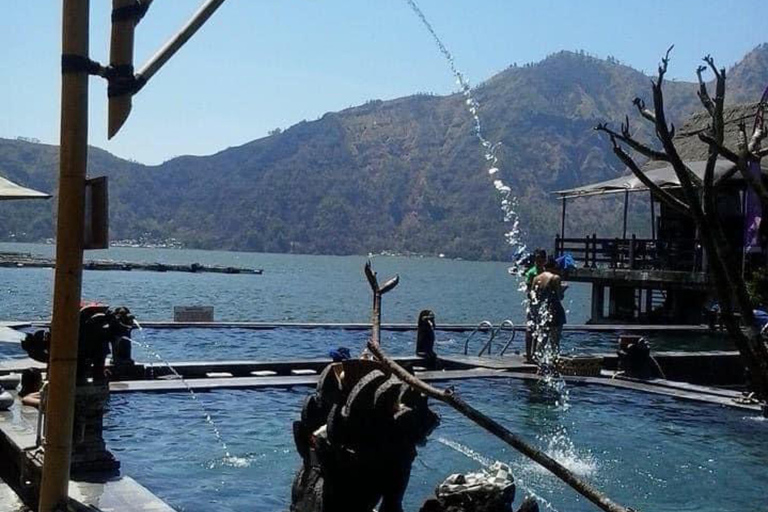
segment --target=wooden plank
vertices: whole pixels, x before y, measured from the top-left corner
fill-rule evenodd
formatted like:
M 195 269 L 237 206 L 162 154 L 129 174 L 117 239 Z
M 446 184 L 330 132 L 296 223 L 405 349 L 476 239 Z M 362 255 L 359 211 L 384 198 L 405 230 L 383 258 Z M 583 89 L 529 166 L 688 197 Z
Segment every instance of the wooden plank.
M 206 391 L 220 389 L 250 389 L 303 386 L 315 386 L 319 375 L 302 375 L 300 376 L 277 376 L 255 377 L 224 378 L 188 379 L 183 382 L 178 379 L 114 382 L 110 383 L 110 392 L 115 393 L 138 392 L 183 392 L 189 389 L 196 391 Z M 499 377 L 509 375 L 500 370 L 484 369 L 477 370 L 429 371 L 416 373 L 425 381 L 436 381 L 455 380 L 475 378 Z

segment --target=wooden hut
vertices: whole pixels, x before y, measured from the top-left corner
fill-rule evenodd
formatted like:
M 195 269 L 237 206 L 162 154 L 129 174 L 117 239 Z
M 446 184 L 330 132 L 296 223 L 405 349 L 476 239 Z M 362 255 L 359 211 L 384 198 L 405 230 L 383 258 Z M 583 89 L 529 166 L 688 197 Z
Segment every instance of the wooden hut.
M 708 267 L 693 219 L 682 214 L 655 200 L 652 193 L 650 200 L 651 237 L 641 238 L 627 232 L 627 205 L 631 193 L 648 193 L 648 189 L 633 174 L 555 193 L 563 201 L 561 231 L 555 241 L 555 253 L 558 257 L 569 252 L 577 262 L 577 267 L 568 271 L 568 280 L 592 283 L 591 323 L 701 323 L 714 295 L 707 271 Z M 717 196 L 718 209 L 730 246 L 743 271 L 765 264 L 766 247 L 745 242 L 745 213 L 750 200 L 745 181 L 732 163 L 721 158 L 716 165 L 716 178 L 724 177 Z M 595 233 L 581 238 L 568 238 L 565 232 L 566 202 L 579 198 L 622 193 L 625 201 L 622 238 L 601 238 Z M 703 178 L 709 147 L 698 139 L 698 134 L 708 129 L 710 118 L 706 111 L 694 115 L 677 131 L 675 141 L 679 154 L 694 173 Z M 740 123 L 745 123 L 750 133 L 758 104 L 744 104 L 727 107 L 725 113 L 725 145 L 732 150 L 736 150 Z M 667 162 L 649 161 L 641 168 L 654 183 L 674 194 L 681 194 L 679 182 L 672 167 Z M 763 180 L 768 172 L 768 166 L 762 167 Z

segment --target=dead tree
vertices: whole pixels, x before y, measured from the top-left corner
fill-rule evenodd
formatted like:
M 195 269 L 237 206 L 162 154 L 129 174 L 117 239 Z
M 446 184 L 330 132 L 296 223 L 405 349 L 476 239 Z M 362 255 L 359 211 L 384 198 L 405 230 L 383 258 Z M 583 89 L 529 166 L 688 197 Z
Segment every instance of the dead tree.
M 754 320 L 753 309 L 735 252 L 728 244 L 717 210 L 716 196 L 722 183 L 736 172 L 741 173 L 748 186 L 757 193 L 765 209 L 768 204 L 768 193 L 760 175 L 756 177 L 748 170 L 751 163 L 758 162 L 768 151 L 759 146 L 766 135 L 762 117 L 763 104 L 759 106 L 754 131 L 748 139 L 745 124 L 739 125 L 740 134 L 738 148 L 732 150 L 724 146 L 724 118 L 723 114 L 726 85 L 726 71 L 716 67 L 713 58 L 708 55 L 703 59 L 706 64 L 698 67 L 697 72 L 699 83 L 698 97 L 711 119 L 708 130 L 698 136 L 708 147 L 708 156 L 703 179 L 692 172 L 679 155 L 674 142 L 675 127 L 666 120 L 663 91 L 663 80 L 669 63 L 670 47 L 661 62 L 656 80 L 652 82 L 653 108 L 646 108 L 645 102 L 638 97 L 633 102 L 642 118 L 651 123 L 662 149 L 658 150 L 632 137 L 628 116 L 618 133 L 603 123 L 594 128 L 609 135 L 614 153 L 652 193 L 656 199 L 691 217 L 694 221 L 709 262 L 709 270 L 719 301 L 722 321 L 739 351 L 748 376 L 748 385 L 762 399 L 768 398 L 768 351 Z M 658 186 L 644 173 L 625 147 L 648 159 L 667 162 L 673 169 L 680 183 L 681 193 L 679 197 Z M 718 158 L 723 158 L 735 164 L 734 171 L 715 179 L 715 168 Z M 708 67 L 715 75 L 715 97 L 711 97 L 702 74 Z

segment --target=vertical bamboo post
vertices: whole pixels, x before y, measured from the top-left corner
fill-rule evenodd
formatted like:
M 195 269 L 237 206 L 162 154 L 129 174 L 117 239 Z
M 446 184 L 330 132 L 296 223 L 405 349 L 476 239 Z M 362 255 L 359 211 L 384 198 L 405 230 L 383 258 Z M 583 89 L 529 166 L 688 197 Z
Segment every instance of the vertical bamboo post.
M 49 370 L 49 395 L 46 413 L 48 422 L 39 508 L 39 512 L 51 512 L 67 499 L 71 456 L 79 324 L 79 306 L 81 298 L 84 212 L 84 189 L 87 160 L 88 110 L 88 73 L 84 70 L 73 72 L 62 73 L 60 148 L 60 167 L 56 259 Z M 89 0 L 63 0 L 62 39 L 62 51 L 64 55 L 87 57 L 89 52 Z

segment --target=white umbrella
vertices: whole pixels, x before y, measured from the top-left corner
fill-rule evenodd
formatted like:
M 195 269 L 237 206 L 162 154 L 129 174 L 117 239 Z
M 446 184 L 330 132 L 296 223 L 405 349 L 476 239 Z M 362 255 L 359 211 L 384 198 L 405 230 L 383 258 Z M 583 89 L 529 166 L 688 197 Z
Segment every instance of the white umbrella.
M 5 178 L 0 177 L 0 200 L 32 199 L 47 199 L 51 197 L 51 195 L 18 185 Z

